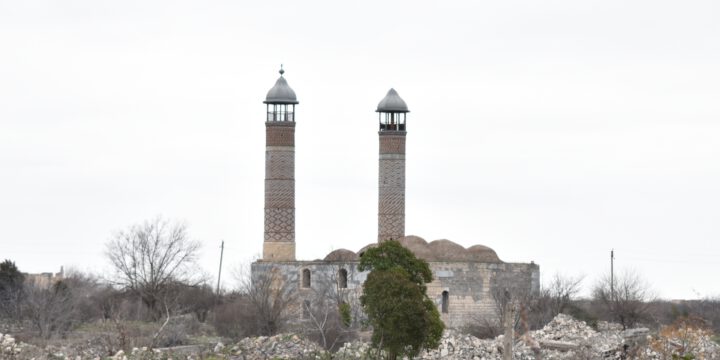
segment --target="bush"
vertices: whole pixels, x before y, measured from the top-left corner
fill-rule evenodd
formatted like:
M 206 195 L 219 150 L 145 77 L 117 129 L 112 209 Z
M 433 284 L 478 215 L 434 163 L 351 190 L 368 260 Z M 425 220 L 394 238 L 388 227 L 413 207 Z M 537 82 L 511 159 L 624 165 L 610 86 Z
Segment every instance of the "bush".
M 197 333 L 199 328 L 199 322 L 193 315 L 187 315 L 185 316 L 179 316 L 170 318 L 170 319 L 156 340 L 154 346 L 157 347 L 168 347 L 188 344 L 188 336 L 191 334 Z
M 259 320 L 248 297 L 235 295 L 231 297 L 224 303 L 215 308 L 215 315 L 212 323 L 219 336 L 235 339 L 239 339 L 250 336 L 256 336 L 261 334 L 258 324 Z
M 494 339 L 499 335 L 503 333 L 502 329 L 498 321 L 494 321 L 486 318 L 482 318 L 474 321 L 470 323 L 463 328 L 463 332 L 471 335 L 481 339 Z
M 24 315 L 34 327 L 38 336 L 47 339 L 58 336 L 65 337 L 68 331 L 77 326 L 99 317 L 100 312 L 93 306 L 91 295 L 98 291 L 99 287 L 96 280 L 89 276 L 78 273 L 71 273 L 65 278 L 47 286 L 32 284 L 26 284 L 24 290 L 24 301 L 22 305 Z
M 177 297 L 178 299 L 178 307 L 184 311 L 192 313 L 199 322 L 205 322 L 209 313 L 216 303 L 217 297 L 214 293 L 209 285 L 204 284 L 197 286 L 182 286 L 178 291 Z
M 706 320 L 714 332 L 720 333 L 720 297 L 709 297 L 699 300 L 695 300 L 686 302 L 687 312 L 688 313 L 694 316 L 700 317 Z
M 24 276 L 18 269 L 14 262 L 5 259 L 0 265 L 0 317 L 7 317 L 11 319 L 18 320 L 20 316 L 20 306 L 23 299 L 23 290 Z
M 673 324 L 662 327 L 657 339 L 656 339 L 649 345 L 658 353 L 668 358 L 677 359 L 685 359 L 706 358 L 710 354 L 705 353 L 706 349 L 702 344 L 713 337 L 713 333 L 708 327 L 704 319 L 692 317 L 683 317 L 677 319 Z

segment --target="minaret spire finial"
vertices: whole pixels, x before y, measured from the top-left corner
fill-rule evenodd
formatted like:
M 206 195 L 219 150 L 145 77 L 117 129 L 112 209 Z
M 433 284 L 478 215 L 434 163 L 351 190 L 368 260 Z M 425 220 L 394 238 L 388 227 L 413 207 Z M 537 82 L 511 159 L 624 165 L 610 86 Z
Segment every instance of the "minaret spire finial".
M 284 73 L 285 72 L 283 68 L 283 64 L 281 64 L 281 68 L 279 72 L 282 77 Z

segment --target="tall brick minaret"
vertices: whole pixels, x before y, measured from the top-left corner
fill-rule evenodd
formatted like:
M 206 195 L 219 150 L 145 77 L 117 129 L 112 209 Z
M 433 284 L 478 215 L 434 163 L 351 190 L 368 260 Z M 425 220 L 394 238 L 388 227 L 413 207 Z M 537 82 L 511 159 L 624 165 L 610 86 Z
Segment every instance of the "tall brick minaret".
M 265 186 L 264 229 L 263 261 L 295 261 L 295 204 L 294 155 L 295 107 L 298 103 L 295 93 L 289 86 L 283 75 L 284 71 L 281 66 L 280 77 L 269 91 L 264 102 L 267 106 L 266 133 Z
M 378 214 L 378 242 L 392 239 L 397 240 L 405 235 L 405 169 L 406 115 L 409 111 L 406 104 L 394 89 L 390 89 L 384 99 L 379 103 L 376 111 L 379 115 L 379 191 Z

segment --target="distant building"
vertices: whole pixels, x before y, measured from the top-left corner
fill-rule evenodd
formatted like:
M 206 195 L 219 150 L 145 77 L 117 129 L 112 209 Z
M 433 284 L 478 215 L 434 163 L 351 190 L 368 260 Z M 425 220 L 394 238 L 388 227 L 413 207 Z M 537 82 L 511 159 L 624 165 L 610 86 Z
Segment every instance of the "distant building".
M 446 239 L 427 242 L 418 236 L 405 236 L 405 160 L 408 106 L 393 88 L 378 104 L 379 132 L 378 235 L 376 241 L 355 252 L 344 249 L 334 250 L 322 260 L 298 261 L 295 257 L 295 202 L 294 161 L 295 107 L 298 103 L 295 92 L 289 87 L 281 68 L 280 77 L 268 93 L 264 102 L 267 108 L 266 127 L 266 141 L 264 229 L 263 258 L 252 264 L 252 277 L 273 273 L 299 293 L 301 299 L 309 296 L 314 287 L 330 279 L 339 292 L 359 294 L 368 273 L 358 271 L 357 267 L 364 250 L 388 239 L 397 240 L 419 257 L 428 261 L 433 272 L 434 281 L 428 285 L 428 296 L 435 301 L 446 326 L 458 327 L 477 319 L 497 316 L 495 295 L 505 288 L 524 293 L 539 291 L 539 266 L 533 263 L 507 263 L 500 260 L 494 250 L 481 244 L 467 248 Z
M 64 279 L 64 269 L 61 265 L 60 272 L 56 273 L 49 272 L 32 274 L 28 273 L 22 273 L 25 277 L 25 282 L 33 285 L 39 287 L 45 288 L 49 287 L 58 281 Z

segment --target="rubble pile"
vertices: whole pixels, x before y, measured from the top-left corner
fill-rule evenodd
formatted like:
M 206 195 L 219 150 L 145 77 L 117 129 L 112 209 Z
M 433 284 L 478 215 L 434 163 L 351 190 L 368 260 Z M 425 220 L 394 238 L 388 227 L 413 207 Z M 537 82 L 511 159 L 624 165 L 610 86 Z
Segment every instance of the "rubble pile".
M 646 328 L 639 328 L 622 331 L 622 327 L 615 324 L 604 324 L 603 331 L 597 331 L 586 324 L 562 313 L 540 330 L 532 331 L 516 339 L 513 350 L 513 359 L 532 360 L 538 359 L 555 360 L 588 359 L 636 359 L 657 360 L 669 358 L 668 353 L 663 354 L 650 346 L 650 331 Z M 482 339 L 450 330 L 445 330 L 439 348 L 423 352 L 417 359 L 449 359 L 497 360 L 502 359 L 503 335 L 493 339 Z M 368 359 L 372 350 L 368 343 L 352 342 L 344 345 L 332 358 L 344 360 Z M 720 346 L 706 336 L 696 342 L 693 349 L 697 359 L 720 359 Z M 666 342 L 670 348 L 682 345 L 682 339 L 668 339 Z
M 713 341 L 709 331 L 686 329 L 674 332 L 661 332 L 652 336 L 647 328 L 636 328 L 623 331 L 614 324 L 603 324 L 599 332 L 582 322 L 561 313 L 542 329 L 514 338 L 513 360 L 559 360 L 582 359 L 614 360 L 627 359 L 658 360 L 692 355 L 697 359 L 720 359 L 720 345 Z M 102 355 L 90 344 L 82 349 L 73 349 L 47 347 L 43 349 L 19 343 L 10 335 L 0 333 L 0 359 L 70 360 L 85 359 L 139 360 L 166 359 L 170 358 L 191 360 L 205 358 L 234 360 L 289 359 L 322 360 L 326 359 L 347 360 L 377 359 L 376 351 L 367 342 L 357 341 L 346 343 L 337 352 L 332 354 L 325 351 L 317 344 L 293 334 L 282 334 L 269 337 L 245 338 L 236 343 L 227 345 L 220 343 L 184 346 L 162 349 L 135 348 L 126 353 L 121 350 L 109 357 Z M 452 330 L 445 330 L 438 348 L 422 352 L 416 359 L 426 360 L 435 359 L 447 359 L 498 360 L 503 358 L 503 335 L 493 339 L 481 339 Z
M 620 358 L 624 349 L 624 338 L 618 330 L 611 330 L 599 332 L 588 326 L 585 322 L 576 320 L 570 316 L 565 314 L 559 314 L 542 329 L 536 331 L 530 332 L 529 336 L 538 342 L 544 353 L 554 350 L 562 352 L 568 352 L 568 355 L 577 356 L 583 356 L 591 354 L 596 354 L 606 358 Z M 647 335 L 647 329 L 643 328 L 634 335 L 642 334 Z M 562 358 L 561 354 L 547 354 L 556 356 L 553 358 Z
M 559 341 L 574 342 L 581 341 L 594 336 L 598 333 L 584 322 L 576 320 L 570 316 L 565 314 L 560 314 L 543 327 L 543 329 L 532 332 L 533 336 L 537 339 L 555 340 Z
M 479 339 L 473 336 L 462 334 L 452 330 L 446 330 L 443 334 L 439 348 L 426 351 L 419 355 L 417 359 L 490 359 L 501 358 L 501 351 L 496 340 L 487 340 Z M 374 352 L 369 343 L 355 341 L 350 343 L 346 343 L 334 354 L 333 359 L 342 360 L 355 360 L 375 358 Z M 521 359 L 516 356 L 515 359 Z
M 319 344 L 313 342 L 299 337 L 293 334 L 280 334 L 269 337 L 265 337 L 245 338 L 229 349 L 224 346 L 215 346 L 216 352 L 224 352 L 233 357 L 248 360 L 273 359 L 320 359 L 328 356 Z
M 720 359 L 720 344 L 714 341 L 708 336 L 701 336 L 697 344 L 697 348 L 698 358 Z
M 12 336 L 8 334 L 4 334 L 0 333 L 0 359 L 17 357 L 22 350 L 23 346 L 19 343 L 15 341 L 15 340 Z

